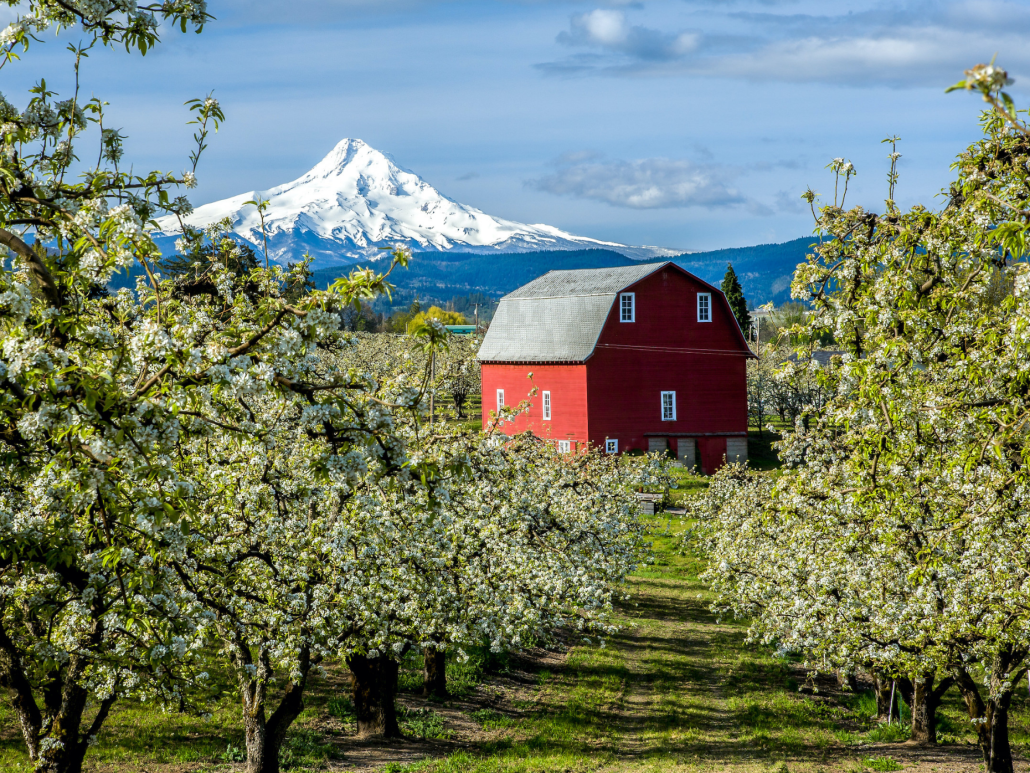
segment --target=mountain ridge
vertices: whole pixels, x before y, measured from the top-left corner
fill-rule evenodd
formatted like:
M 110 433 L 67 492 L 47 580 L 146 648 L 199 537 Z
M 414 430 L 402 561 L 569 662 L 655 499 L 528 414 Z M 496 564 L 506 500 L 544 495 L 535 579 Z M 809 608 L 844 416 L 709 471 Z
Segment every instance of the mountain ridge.
M 398 289 L 395 305 L 404 305 L 417 296 L 425 300 L 445 301 L 451 297 L 478 292 L 497 298 L 551 270 L 615 267 L 640 263 L 611 250 L 592 249 L 575 251 L 549 251 L 499 255 L 414 252 L 407 268 L 395 271 L 389 279 Z M 755 306 L 769 302 L 781 303 L 790 300 L 790 282 L 796 266 L 805 260 L 816 237 L 802 237 L 787 242 L 682 254 L 678 256 L 651 258 L 644 262 L 670 260 L 711 284 L 719 286 L 729 262 L 733 264 L 748 302 Z M 312 273 L 317 287 L 324 289 L 339 276 L 360 265 L 375 267 L 370 263 L 359 263 L 351 267 L 323 268 Z
M 263 247 L 261 221 L 256 207 L 247 201 L 268 200 L 265 222 L 270 257 L 280 263 L 297 261 L 307 252 L 317 268 L 377 259 L 385 248 L 403 246 L 412 250 L 493 254 L 562 250 L 607 249 L 637 260 L 677 254 L 681 251 L 658 247 L 637 247 L 576 235 L 545 224 L 526 224 L 494 217 L 446 196 L 416 174 L 399 166 L 390 156 L 355 138 L 342 140 L 308 172 L 293 181 L 262 191 L 251 191 L 197 207 L 185 220 L 188 224 L 203 228 L 228 217 L 234 234 L 257 247 Z M 175 240 L 178 223 L 173 217 L 158 219 L 161 230 L 155 240 L 164 250 Z

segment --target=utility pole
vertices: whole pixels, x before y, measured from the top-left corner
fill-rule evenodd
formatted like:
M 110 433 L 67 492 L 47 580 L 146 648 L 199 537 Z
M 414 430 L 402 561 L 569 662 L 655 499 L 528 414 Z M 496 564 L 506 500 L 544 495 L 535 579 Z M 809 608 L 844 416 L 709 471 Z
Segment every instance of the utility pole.
M 475 329 L 477 334 L 479 331 L 479 314 L 478 310 L 479 308 L 479 304 L 475 304 L 475 323 L 476 327 Z
M 435 421 L 435 350 L 431 353 L 430 374 L 430 403 L 431 413 L 430 424 L 433 425 Z

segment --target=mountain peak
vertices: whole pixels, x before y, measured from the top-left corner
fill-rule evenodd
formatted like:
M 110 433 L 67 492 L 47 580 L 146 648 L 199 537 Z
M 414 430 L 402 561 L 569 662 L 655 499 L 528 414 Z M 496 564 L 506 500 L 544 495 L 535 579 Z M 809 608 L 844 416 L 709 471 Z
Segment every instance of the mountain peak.
M 270 256 L 281 262 L 298 261 L 306 251 L 314 257 L 316 265 L 346 263 L 381 256 L 381 247 L 407 246 L 412 249 L 470 252 L 506 252 L 606 248 L 637 259 L 679 253 L 661 248 L 635 247 L 577 236 L 547 225 L 529 225 L 496 218 L 446 197 L 414 173 L 399 167 L 392 158 L 359 139 L 345 138 L 307 173 L 295 181 L 264 191 L 247 193 L 199 207 L 187 218 L 190 224 L 201 228 L 229 216 L 236 234 L 255 245 L 262 244 L 261 222 L 255 207 L 245 203 L 258 197 L 269 202 L 265 217 Z M 158 221 L 166 235 L 176 229 L 174 218 L 163 218 Z
M 305 176 L 342 172 L 346 167 L 356 164 L 363 166 L 372 164 L 395 165 L 387 155 L 375 149 L 360 139 L 344 138 Z

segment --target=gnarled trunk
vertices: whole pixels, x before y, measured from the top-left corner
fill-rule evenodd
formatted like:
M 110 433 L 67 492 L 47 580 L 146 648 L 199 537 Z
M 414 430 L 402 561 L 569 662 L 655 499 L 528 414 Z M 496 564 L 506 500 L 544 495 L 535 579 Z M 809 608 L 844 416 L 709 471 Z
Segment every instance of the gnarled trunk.
M 18 651 L 0 621 L 0 685 L 13 691 L 13 707 L 19 719 L 23 736 L 27 747 L 30 760 L 36 761 L 38 755 L 43 719 L 35 699 L 32 688 L 24 672 Z
M 982 752 L 987 773 L 1013 773 L 1014 769 L 1009 738 L 1008 717 L 1013 694 L 1012 686 L 1025 676 L 1026 668 L 1016 668 L 1026 658 L 1026 652 L 1008 648 L 997 654 L 990 666 L 989 679 L 990 685 L 986 701 L 981 695 L 980 687 L 963 667 L 954 668 L 955 679 L 967 707 L 967 711 L 977 730 L 979 746 Z
M 83 684 L 91 659 L 80 655 L 73 655 L 65 662 L 48 673 L 34 686 L 22 666 L 22 653 L 0 620 L 0 685 L 14 691 L 12 703 L 19 720 L 30 758 L 34 762 L 36 773 L 80 773 L 90 742 L 100 731 L 116 699 L 114 694 L 102 700 L 92 721 L 87 728 L 83 728 L 83 716 L 89 695 Z M 83 652 L 95 651 L 104 639 L 103 613 L 94 605 L 91 626 L 79 643 Z M 38 637 L 43 636 L 37 621 L 29 621 L 29 631 Z M 37 697 L 42 700 L 43 710 L 38 707 Z
M 467 398 L 464 394 L 453 393 L 452 397 L 456 408 L 457 418 L 462 419 L 466 418 L 464 412 L 464 408 Z
M 49 674 L 49 682 L 42 691 L 46 708 L 45 718 L 36 706 L 29 683 L 12 671 L 5 671 L 3 682 L 16 686 L 15 704 L 36 773 L 81 773 L 83 762 L 91 740 L 100 730 L 115 700 L 114 695 L 101 702 L 98 712 L 87 729 L 82 733 L 82 723 L 89 693 L 81 685 L 85 665 L 81 658 L 73 656 L 64 666 Z
M 397 662 L 385 656 L 374 658 L 356 654 L 347 658 L 347 664 L 352 673 L 353 699 L 357 721 L 359 737 L 397 738 L 401 736 L 396 714 L 395 701 L 399 667 Z
M 301 647 L 298 666 L 299 677 L 288 684 L 279 705 L 271 717 L 266 720 L 267 696 L 267 685 L 272 676 L 272 670 L 266 650 L 259 650 L 256 667 L 253 673 L 245 667 L 252 664 L 249 647 L 238 641 L 233 664 L 243 667 L 238 669 L 244 713 L 245 744 L 247 753 L 247 773 L 280 773 L 279 757 L 288 729 L 304 708 L 303 697 L 307 677 L 314 663 L 307 645 Z
M 448 697 L 446 678 L 446 650 L 431 648 L 425 648 L 424 653 L 424 696 L 442 699 Z
M 931 673 L 917 676 L 911 680 L 911 697 L 907 698 L 911 711 L 911 733 L 910 740 L 914 743 L 928 746 L 937 744 L 937 711 L 944 695 L 955 682 L 954 677 L 947 677 L 935 686 L 935 675 Z

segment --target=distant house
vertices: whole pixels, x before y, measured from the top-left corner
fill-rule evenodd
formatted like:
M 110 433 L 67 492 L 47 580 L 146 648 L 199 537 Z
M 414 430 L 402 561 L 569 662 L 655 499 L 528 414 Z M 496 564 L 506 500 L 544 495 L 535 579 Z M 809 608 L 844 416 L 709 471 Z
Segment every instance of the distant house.
M 453 335 L 463 336 L 466 335 L 472 335 L 476 333 L 477 329 L 477 325 L 445 325 L 446 329 Z
M 521 403 L 535 385 L 538 391 L 528 412 L 505 426 L 506 433 L 529 431 L 555 441 L 561 451 L 572 451 L 591 443 L 610 452 L 672 450 L 684 464 L 711 474 L 728 458 L 732 461 L 747 459 L 747 416 L 746 359 L 754 357 L 721 291 L 670 262 L 590 270 L 551 271 L 502 298 L 479 352 L 482 374 L 484 427 L 492 410 Z

